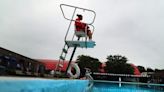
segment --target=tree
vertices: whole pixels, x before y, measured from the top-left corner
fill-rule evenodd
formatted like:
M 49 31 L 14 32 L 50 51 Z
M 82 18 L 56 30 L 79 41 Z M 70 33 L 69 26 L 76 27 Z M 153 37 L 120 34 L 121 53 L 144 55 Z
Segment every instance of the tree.
M 137 66 L 137 67 L 141 73 L 146 71 L 146 69 L 142 66 Z
M 151 68 L 147 68 L 147 72 L 153 72 L 155 71 Z
M 161 70 L 156 68 L 154 71 L 157 72 L 163 71 Z
M 134 74 L 134 70 L 133 67 L 129 64 L 127 64 L 127 60 L 128 61 L 126 57 L 119 55 L 109 55 L 111 56 L 107 56 L 107 60 L 106 64 L 105 71 L 109 73 L 122 74 Z
M 82 76 L 84 76 L 85 72 L 85 68 L 87 68 L 91 69 L 91 72 L 98 72 L 99 67 L 101 66 L 101 62 L 98 62 L 100 61 L 96 58 L 90 57 L 91 56 L 80 55 L 79 57 L 78 55 L 77 62 L 80 68 Z

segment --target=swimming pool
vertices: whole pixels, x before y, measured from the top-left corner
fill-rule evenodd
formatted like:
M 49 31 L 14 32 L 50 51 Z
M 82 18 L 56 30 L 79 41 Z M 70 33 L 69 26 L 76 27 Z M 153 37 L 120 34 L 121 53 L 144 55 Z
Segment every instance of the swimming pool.
M 103 81 L 95 80 L 91 82 L 94 84 L 92 88 L 91 86 L 91 89 L 87 89 L 90 87 L 88 87 L 89 81 L 87 80 L 74 80 L 67 79 L 69 80 L 63 79 L 55 79 L 57 80 L 51 79 L 31 78 L 10 77 L 9 77 L 0 77 L 0 92 L 164 92 L 164 84 L 155 84 L 137 83 L 127 82 L 123 82 L 107 81 Z
M 98 81 L 96 82 L 95 80 L 94 85 L 92 89 L 92 92 L 164 92 L 164 84 L 155 84 L 139 83 L 129 82 L 125 82 L 119 83 L 121 82 L 107 81 Z

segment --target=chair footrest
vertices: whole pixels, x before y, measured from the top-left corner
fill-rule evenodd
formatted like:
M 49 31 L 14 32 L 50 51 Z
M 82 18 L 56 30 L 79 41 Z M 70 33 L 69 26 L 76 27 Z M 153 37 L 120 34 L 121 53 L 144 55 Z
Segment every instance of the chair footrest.
M 92 48 L 96 45 L 95 42 L 96 41 L 66 41 L 66 44 L 70 47 L 75 47 L 78 46 L 76 47 L 87 48 Z

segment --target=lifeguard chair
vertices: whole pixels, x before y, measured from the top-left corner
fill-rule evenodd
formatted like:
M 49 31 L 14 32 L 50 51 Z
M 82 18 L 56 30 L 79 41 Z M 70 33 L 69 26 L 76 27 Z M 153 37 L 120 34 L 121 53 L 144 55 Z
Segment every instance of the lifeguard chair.
M 72 54 L 70 58 L 69 63 L 66 70 L 66 75 L 67 73 L 67 71 L 70 65 L 72 60 L 77 47 L 82 48 L 93 48 L 95 45 L 95 41 L 89 41 L 87 38 L 87 34 L 86 29 L 87 29 L 86 27 L 84 31 L 76 31 L 75 25 L 72 23 L 76 21 L 75 18 L 75 14 L 78 14 L 78 11 L 81 10 L 85 12 L 85 11 L 90 12 L 91 12 L 93 16 L 92 18 L 93 18 L 91 22 L 89 23 L 84 23 L 91 28 L 92 28 L 92 35 L 94 31 L 94 26 L 92 25 L 94 22 L 96 15 L 96 13 L 92 10 L 87 9 L 74 6 L 63 4 L 60 5 L 60 6 L 63 16 L 66 20 L 70 21 L 65 37 L 64 42 L 65 40 L 65 43 L 60 56 L 59 59 L 59 61 L 57 65 L 56 66 L 55 70 L 57 74 L 60 74 L 61 69 L 62 70 L 65 59 L 68 53 L 68 49 L 72 47 L 73 49 L 74 47 Z M 64 8 L 71 8 L 73 10 L 73 14 L 72 14 L 71 18 L 67 18 L 65 15 L 65 13 L 63 9 Z M 72 26 L 72 30 L 71 28 Z

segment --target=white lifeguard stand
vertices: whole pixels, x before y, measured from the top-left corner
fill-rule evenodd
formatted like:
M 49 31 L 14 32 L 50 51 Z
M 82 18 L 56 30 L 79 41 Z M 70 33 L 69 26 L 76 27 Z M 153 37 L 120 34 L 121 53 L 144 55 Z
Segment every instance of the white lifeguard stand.
M 91 28 L 92 28 L 91 32 L 93 35 L 94 30 L 94 26 L 92 25 L 94 22 L 96 15 L 96 13 L 92 10 L 87 9 L 78 7 L 65 4 L 61 4 L 60 6 L 63 16 L 66 20 L 70 21 L 65 37 L 64 42 L 65 40 L 65 43 L 60 56 L 59 59 L 59 61 L 57 65 L 56 66 L 55 70 L 55 74 L 61 74 L 61 71 L 63 67 L 65 59 L 68 53 L 68 49 L 72 47 L 73 48 L 74 48 L 71 56 L 67 67 L 65 75 L 66 74 L 67 76 L 67 71 L 71 63 L 75 52 L 77 47 L 82 48 L 93 48 L 95 45 L 95 41 L 89 41 L 87 38 L 87 34 L 86 30 L 82 31 L 79 31 L 79 32 L 75 30 L 75 24 L 74 26 L 73 22 L 75 22 L 75 15 L 80 13 L 79 12 L 79 11 L 88 12 L 92 15 L 93 15 L 92 20 L 88 23 L 84 22 L 85 24 Z M 64 7 L 66 9 L 70 8 L 73 12 L 73 14 L 69 17 L 71 18 L 66 17 L 66 15 L 64 11 Z M 69 13 L 68 9 L 67 12 Z M 73 24 L 73 26 L 71 25 Z

